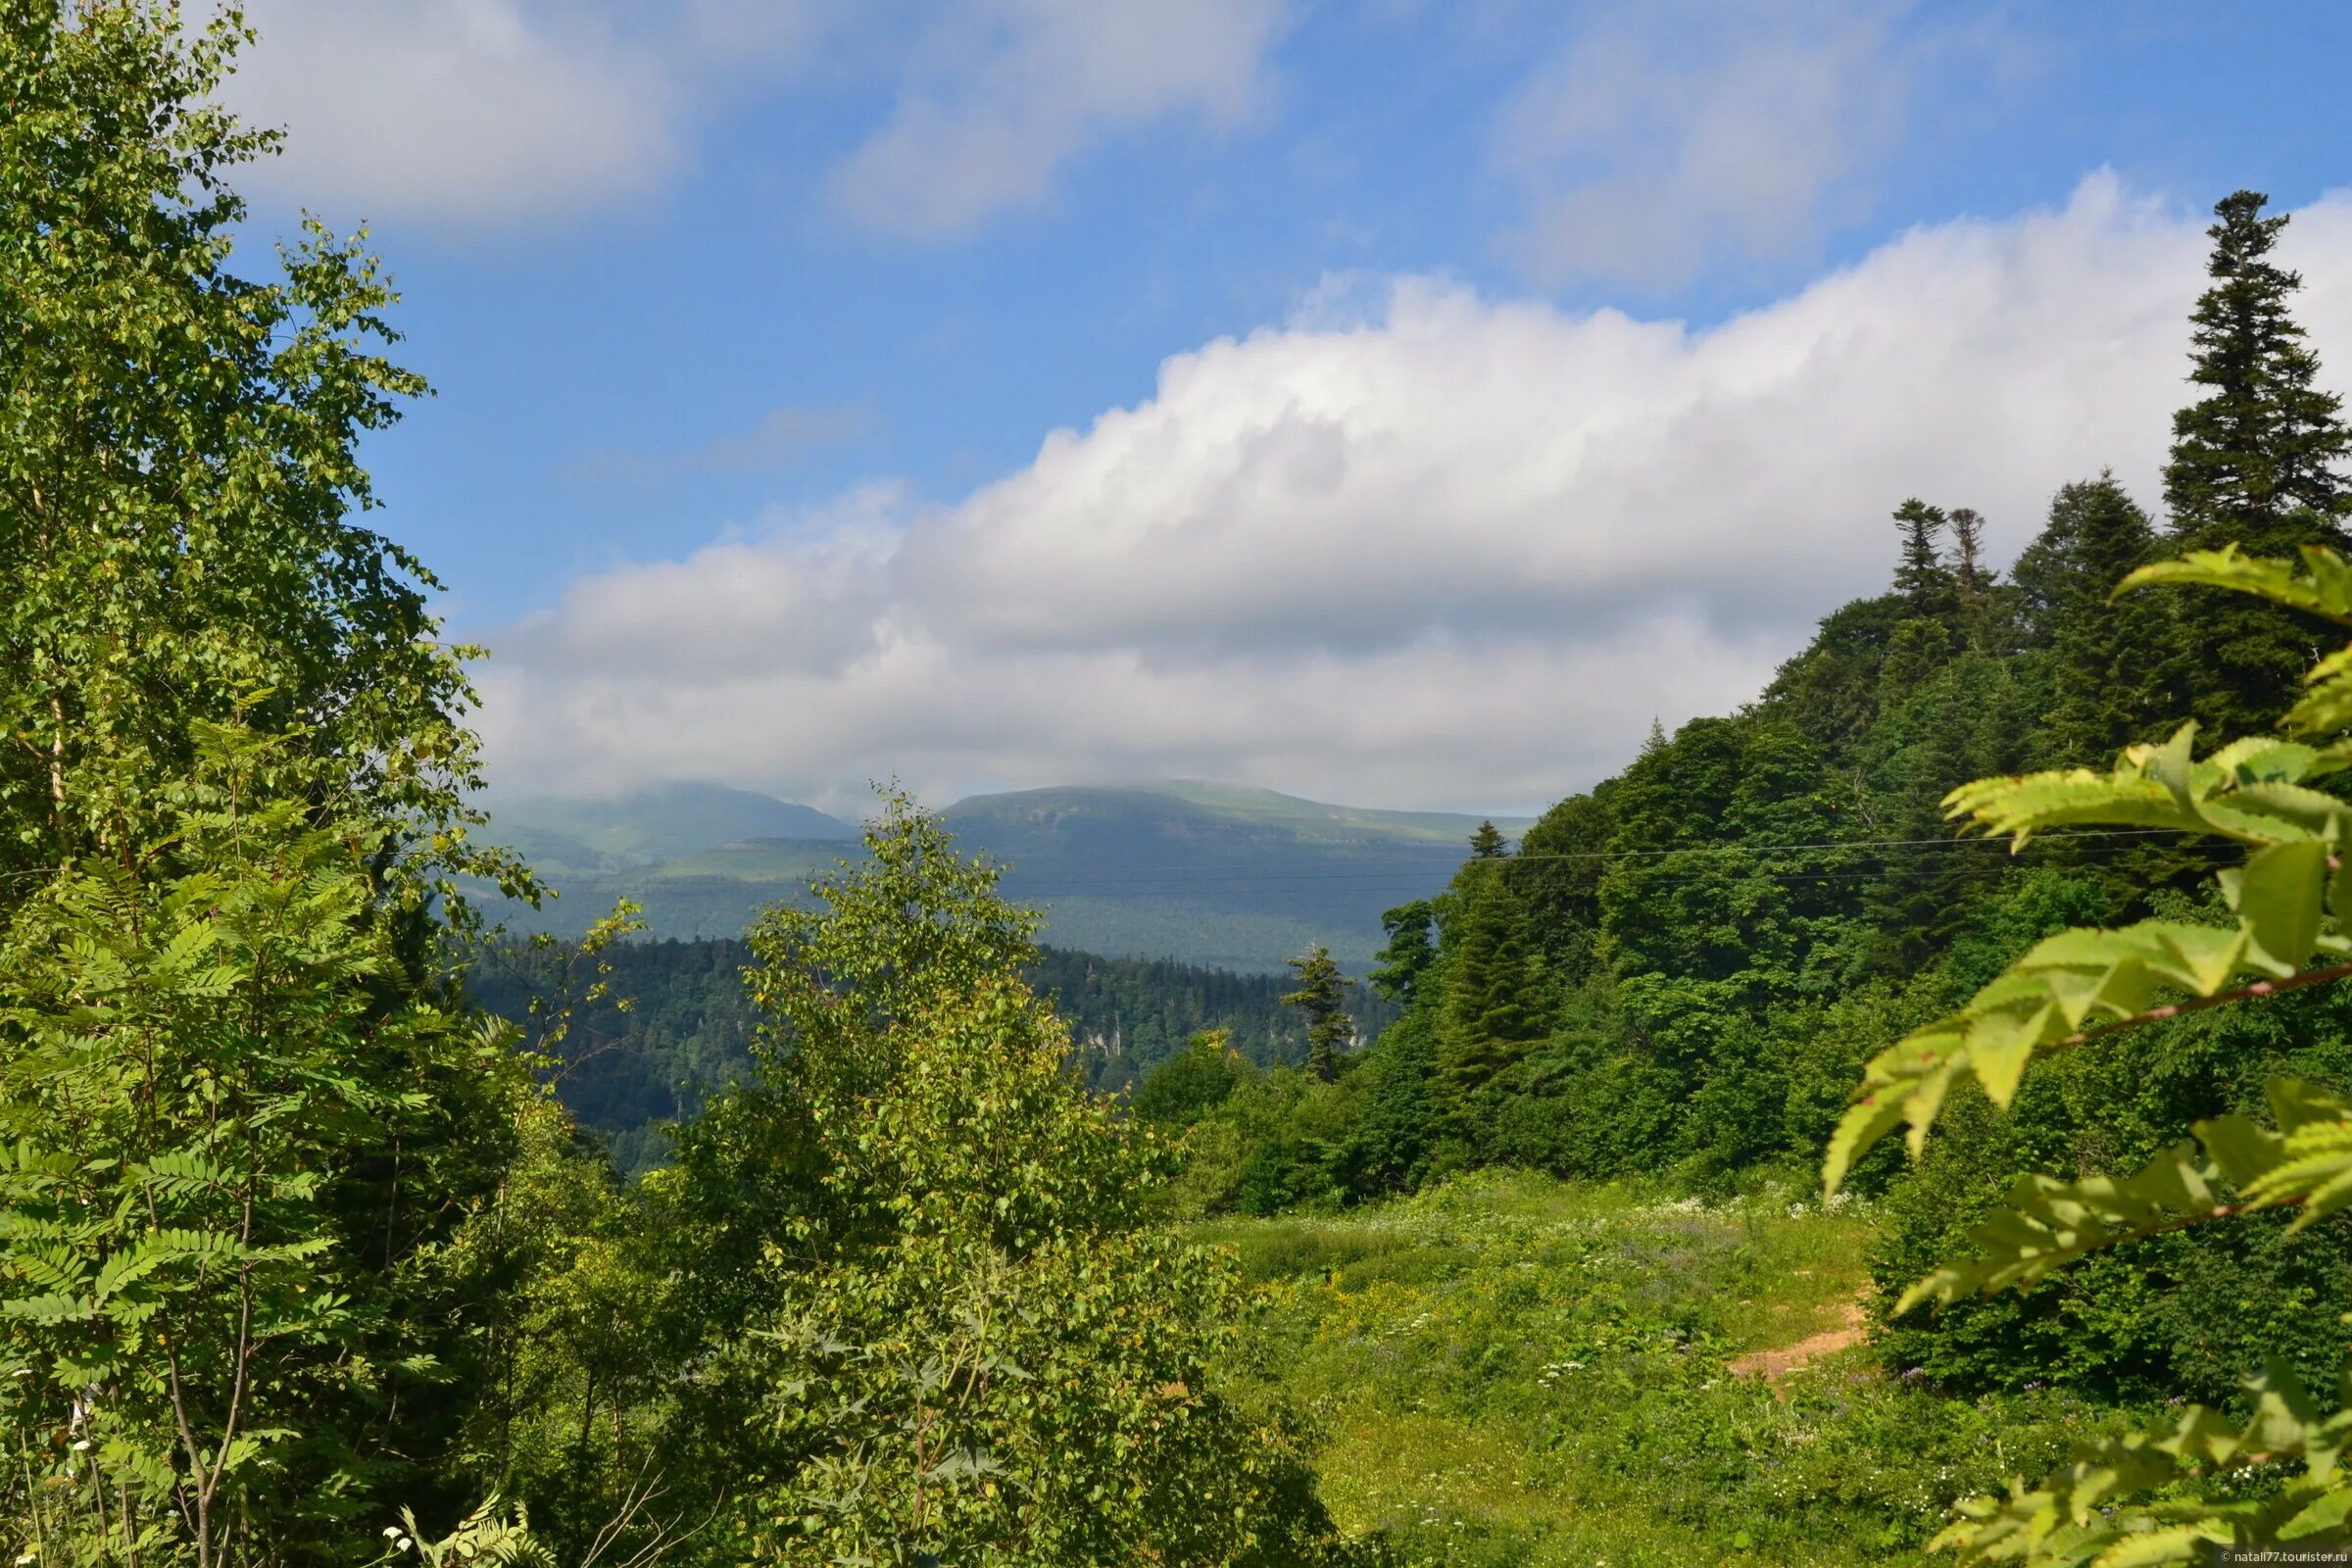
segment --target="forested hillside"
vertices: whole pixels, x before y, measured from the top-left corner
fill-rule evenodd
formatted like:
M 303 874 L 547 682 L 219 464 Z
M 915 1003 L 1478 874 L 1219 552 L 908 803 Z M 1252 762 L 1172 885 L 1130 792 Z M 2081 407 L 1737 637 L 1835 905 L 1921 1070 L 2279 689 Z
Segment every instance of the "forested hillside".
M 546 1074 L 570 1115 L 609 1144 L 616 1169 L 632 1177 L 667 1157 L 662 1124 L 691 1116 L 715 1093 L 747 1072 L 757 1018 L 742 978 L 753 956 L 743 941 L 654 941 L 617 943 L 601 953 L 601 972 L 592 983 L 566 971 L 577 966 L 559 953 L 511 942 L 491 945 L 472 972 L 471 993 L 487 1011 L 528 1027 L 534 1004 L 594 983 L 604 988 L 597 1000 L 574 1006 Z M 1119 1094 L 1204 1030 L 1222 1031 L 1233 1050 L 1255 1066 L 1302 1065 L 1307 1058 L 1306 1020 L 1283 1002 L 1289 982 L 1156 959 L 1113 958 L 1045 947 L 1023 977 L 1069 1027 L 1073 1067 L 1092 1090 Z M 1348 1001 L 1352 1030 L 1368 1043 L 1399 1010 L 1382 997 L 1358 993 Z
M 854 849 L 727 942 L 650 941 L 626 900 L 561 939 L 496 936 L 479 901 L 529 906 L 549 890 L 491 831 L 465 647 L 446 640 L 425 565 L 367 523 L 374 493 L 358 454 L 427 388 L 394 361 L 393 293 L 366 241 L 312 222 L 255 269 L 232 175 L 276 145 L 223 107 L 245 25 L 152 0 L 0 3 L 0 1552 L 19 1567 L 992 1568 L 1838 1564 L 2186 1565 L 2260 1546 L 2338 1556 L 2352 1544 L 2352 438 L 2298 325 L 2262 195 L 2222 201 L 2159 512 L 2087 463 L 2017 561 L 1991 562 L 1966 496 L 1890 500 L 1886 590 L 1833 612 L 1749 706 L 1684 725 L 1513 834 L 1202 789 L 986 799 L 950 821 L 887 788 Z M 1274 846 L 1319 845 L 1327 870 L 1409 842 L 1444 884 L 1388 907 L 1367 1002 L 1320 938 L 1281 951 L 1282 979 L 1040 949 L 1041 914 L 953 827 L 1013 822 L 1068 880 L 1137 840 L 1136 815 L 1174 840 L 1209 822 L 1275 882 Z M 570 808 L 540 847 L 573 865 L 671 863 L 678 827 Z M 780 801 L 679 794 L 749 829 L 831 830 Z
M 2074 926 L 2123 927 L 2152 915 L 2227 928 L 2236 883 L 2212 876 L 2246 841 L 2202 818 L 2087 805 L 2009 843 L 1955 835 L 1950 792 L 1984 776 L 2109 764 L 2124 748 L 2171 740 L 2184 715 L 2218 737 L 2275 734 L 2330 629 L 2313 589 L 2277 590 L 2286 607 L 2200 586 L 2117 594 L 2129 573 L 2234 540 L 2267 555 L 2344 547 L 2346 430 L 2287 309 L 2296 280 L 2267 260 L 2281 220 L 2242 192 L 2218 208 L 2211 290 L 2196 309 L 2195 402 L 2179 415 L 2161 522 L 2103 471 L 2061 488 L 2035 540 L 2004 569 L 1983 557 L 1982 519 L 1957 498 L 1903 500 L 1886 528 L 1887 590 L 1836 610 L 1747 708 L 1656 734 L 1622 772 L 1551 808 L 1515 849 L 1495 843 L 1466 862 L 1443 896 L 1392 908 L 1374 982 L 1404 1013 L 1336 1084 L 1255 1078 L 1209 1106 L 1181 1101 L 1171 1119 L 1194 1124 L 1195 1189 L 1212 1209 L 1355 1203 L 1422 1187 L 1466 1167 L 1506 1162 L 1587 1180 L 1671 1169 L 1697 1191 L 1724 1192 L 1817 1162 L 1868 1060 L 1966 1000 L 2036 942 Z M 2152 1025 L 2126 1053 L 2070 1054 L 2028 1081 L 2010 1114 L 1996 1117 L 1963 1080 L 1923 1161 L 1908 1168 L 1882 1148 L 1856 1173 L 1890 1216 L 1877 1259 L 1885 1364 L 1970 1392 L 2058 1381 L 2120 1398 L 2176 1391 L 2226 1401 L 2266 1354 L 2326 1380 L 2340 1364 L 2339 1303 L 2352 1304 L 2352 1227 L 2333 1219 L 2289 1244 L 2278 1221 L 2229 1234 L 2164 1235 L 2100 1255 L 2031 1293 L 1892 1317 L 1894 1297 L 1955 1249 L 2021 1169 L 2122 1177 L 2209 1118 L 2262 1109 L 2266 1076 L 2352 1084 L 2352 994 L 2324 990 Z M 2324 765 L 2306 808 L 2327 821 L 2343 788 Z

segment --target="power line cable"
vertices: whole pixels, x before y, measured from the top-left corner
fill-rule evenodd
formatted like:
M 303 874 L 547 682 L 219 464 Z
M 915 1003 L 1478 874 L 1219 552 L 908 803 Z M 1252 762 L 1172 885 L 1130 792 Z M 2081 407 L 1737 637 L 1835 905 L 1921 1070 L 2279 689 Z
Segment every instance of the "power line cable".
M 1577 861 L 1605 861 L 1708 854 L 1735 855 L 1886 848 L 1963 849 L 1998 847 L 2000 840 L 1946 836 L 1931 838 L 1829 841 L 1782 845 L 1713 844 L 1640 850 L 1513 855 L 1502 858 L 1519 863 Z M 2034 835 L 2034 843 L 2044 843 L 2098 838 L 2139 838 L 2176 836 L 2180 830 L 2161 829 L 2069 830 Z M 1116 867 L 1116 874 L 1224 869 L 1213 864 L 1190 863 Z M 1327 861 L 1252 861 L 1234 867 L 1252 871 L 1324 866 Z M 1430 864 L 1460 865 L 1469 858 L 1433 850 L 1426 861 L 1396 862 L 1418 870 Z M 1019 861 L 998 863 L 1016 872 L 1021 869 Z
M 1442 865 L 1469 862 L 1398 863 L 1387 866 L 1335 866 L 1318 862 L 1262 862 L 1246 865 L 1194 864 L 1159 867 L 1107 867 L 1097 870 L 1026 870 L 1015 861 L 1004 868 L 1006 880 L 1034 896 L 1030 878 L 1058 887 L 1161 882 L 1179 885 L 1242 882 L 1419 882 Z M 2020 863 L 1998 840 L 1918 839 L 1789 845 L 1715 845 L 1657 851 L 1637 851 L 1511 857 L 1505 863 L 1581 862 L 1606 864 L 1680 857 L 1736 856 L 1766 859 L 1796 854 L 1828 854 L 1878 849 L 1903 849 L 1939 853 L 1983 852 L 1981 859 L 2001 851 L 2000 865 Z M 2174 837 L 2174 829 L 2076 831 L 2035 836 L 2034 844 L 2090 839 L 2131 838 L 2134 843 L 2086 845 L 2078 854 L 2126 854 L 2150 838 Z M 2178 848 L 2194 853 L 2230 852 L 2244 848 L 2233 840 L 2181 844 Z M 1753 868 L 1749 875 L 1795 875 Z M 1887 856 L 1865 856 L 1872 859 L 1888 860 Z

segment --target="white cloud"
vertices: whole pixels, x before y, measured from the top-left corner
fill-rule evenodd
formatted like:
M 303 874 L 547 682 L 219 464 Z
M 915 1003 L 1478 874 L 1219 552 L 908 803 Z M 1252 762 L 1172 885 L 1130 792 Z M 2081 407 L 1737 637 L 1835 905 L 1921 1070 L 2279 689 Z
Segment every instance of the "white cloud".
M 366 217 L 417 216 L 468 224 L 501 223 L 587 207 L 653 185 L 676 170 L 686 150 L 695 42 L 722 14 L 662 10 L 670 38 L 649 42 L 618 25 L 626 11 L 588 0 L 246 0 L 247 17 L 259 33 L 230 85 L 229 99 L 253 121 L 288 129 L 284 155 L 256 170 L 254 182 L 315 204 L 359 208 Z
M 2107 466 L 2152 502 L 2172 410 L 2184 396 L 2185 313 L 2202 283 L 2202 221 L 2128 196 L 2102 174 L 2059 211 L 1919 229 L 1785 300 L 1708 329 L 1485 299 L 1429 279 L 1398 279 L 1350 316 L 1338 289 L 1291 322 L 1169 359 L 1151 401 L 1048 437 L 1031 465 L 949 507 L 875 488 L 762 536 L 578 581 L 556 611 L 493 636 L 484 719 L 497 775 L 508 784 L 596 791 L 665 777 L 711 777 L 808 799 L 893 772 L 940 801 L 972 788 L 1175 774 L 1227 778 L 1372 806 L 1537 807 L 1623 765 L 1655 714 L 1670 723 L 1745 701 L 1829 608 L 1886 585 L 1894 550 L 1888 510 L 1910 493 L 1985 512 L 2000 556 L 2030 539 L 2055 487 Z M 2352 199 L 2331 198 L 2296 217 L 2287 249 L 2310 282 L 2299 311 L 2331 371 L 2352 369 Z
M 833 176 L 832 194 L 853 216 L 880 231 L 923 237 L 957 237 L 1004 211 L 1033 207 L 1046 198 L 1056 171 L 1089 141 L 1174 115 L 1195 114 L 1215 127 L 1229 127 L 1249 116 L 1264 97 L 1265 56 L 1282 25 L 1283 0 L 979 0 L 945 17 L 912 66 L 891 118 Z
M 660 186 L 687 165 L 710 108 L 746 92 L 785 90 L 821 38 L 839 75 L 897 95 L 887 122 L 831 175 L 828 189 L 851 218 L 883 232 L 930 238 L 966 234 L 994 215 L 1043 201 L 1057 170 L 1094 140 L 1178 115 L 1228 129 L 1253 115 L 1266 95 L 1265 57 L 1281 27 L 1286 0 L 961 0 L 919 8 L 921 26 L 897 8 L 818 0 L 245 0 L 261 41 L 245 55 L 227 96 L 251 120 L 289 130 L 284 156 L 254 172 L 252 183 L 307 202 L 480 228 L 587 210 Z
M 1673 3 L 1615 6 L 1600 13 L 1525 81 L 1498 118 L 1496 162 L 1528 190 L 1530 215 L 1506 246 L 1534 276 L 1548 282 L 1592 276 L 1666 289 L 1687 280 L 1719 252 L 1782 261 L 1804 253 L 1851 176 L 1875 164 L 1900 128 L 1913 62 L 1895 26 L 1904 8 L 1890 0 L 1752 0 L 1702 6 Z

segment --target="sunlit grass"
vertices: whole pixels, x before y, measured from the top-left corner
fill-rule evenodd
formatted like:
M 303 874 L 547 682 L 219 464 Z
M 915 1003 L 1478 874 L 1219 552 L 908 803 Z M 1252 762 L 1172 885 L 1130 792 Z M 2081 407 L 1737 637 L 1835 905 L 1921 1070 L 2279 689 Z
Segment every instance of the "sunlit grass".
M 1912 1560 L 1953 1498 L 2058 1457 L 2068 1426 L 2093 1417 L 2053 1395 L 1996 1405 L 1945 1399 L 1882 1376 L 1865 1347 L 1835 1351 L 1773 1387 L 1730 1375 L 1725 1363 L 1743 1351 L 1786 1346 L 1839 1324 L 1863 1285 L 1875 1218 L 1859 1203 L 1825 1211 L 1809 1193 L 1766 1192 L 1715 1203 L 1490 1171 L 1395 1204 L 1346 1214 L 1205 1221 L 1194 1233 L 1229 1249 L 1263 1293 L 1252 1376 L 1280 1389 L 1318 1423 L 1323 1494 L 1348 1529 L 1388 1539 L 1410 1562 L 1455 1564 L 1857 1564 Z

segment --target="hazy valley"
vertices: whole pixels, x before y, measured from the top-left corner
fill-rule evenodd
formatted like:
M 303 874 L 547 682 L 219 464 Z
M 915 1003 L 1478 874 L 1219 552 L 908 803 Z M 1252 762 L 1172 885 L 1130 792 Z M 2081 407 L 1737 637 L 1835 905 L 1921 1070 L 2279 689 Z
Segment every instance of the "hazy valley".
M 1311 802 L 1268 791 L 1188 782 L 1119 787 L 1066 787 L 969 797 L 940 810 L 960 851 L 1004 864 L 1005 896 L 1046 912 L 1045 942 L 1061 949 L 1270 974 L 1319 941 L 1359 974 L 1383 942 L 1382 911 L 1440 891 L 1454 872 L 1481 818 L 1467 814 L 1370 810 Z M 734 938 L 762 906 L 804 896 L 808 878 L 860 853 L 856 826 L 811 808 L 714 785 L 677 784 L 605 802 L 532 799 L 491 803 L 491 839 L 519 851 L 564 896 L 537 911 L 507 905 L 501 912 L 514 928 L 576 935 L 622 896 L 642 904 L 655 938 Z M 1494 825 L 1515 837 L 1530 820 L 1503 816 Z

